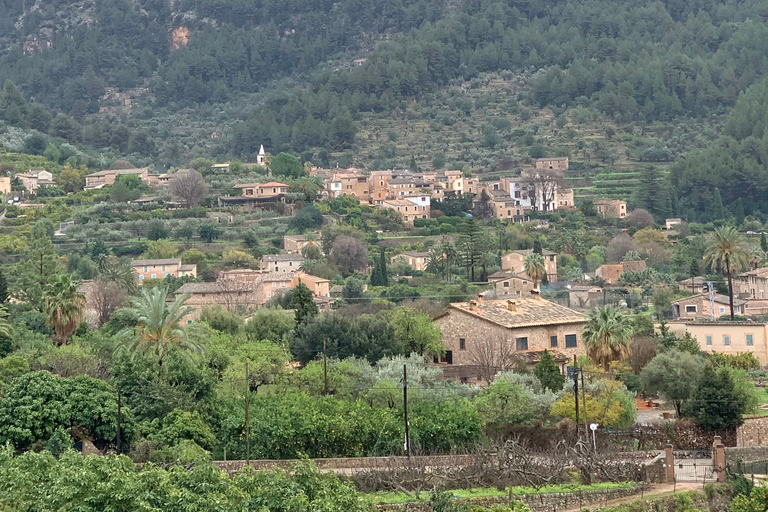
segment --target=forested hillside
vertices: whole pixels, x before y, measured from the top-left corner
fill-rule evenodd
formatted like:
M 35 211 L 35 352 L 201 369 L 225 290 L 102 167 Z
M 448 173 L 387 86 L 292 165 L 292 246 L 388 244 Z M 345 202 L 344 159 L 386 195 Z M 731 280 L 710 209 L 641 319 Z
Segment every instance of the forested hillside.
M 595 184 L 623 196 L 638 180 L 629 167 L 641 162 L 665 163 L 700 148 L 672 168 L 671 180 L 679 197 L 669 197 L 669 209 L 704 221 L 717 218 L 711 206 L 716 186 L 724 208 L 734 212 L 768 211 L 761 198 L 759 148 L 762 134 L 752 134 L 752 119 L 733 109 L 740 94 L 763 78 L 768 68 L 768 2 L 762 0 L 631 1 L 627 0 L 392 0 L 292 1 L 242 0 L 43 0 L 33 3 L 16 0 L 0 0 L 0 77 L 14 81 L 27 103 L 23 106 L 16 91 L 0 103 L 0 115 L 6 123 L 164 166 L 185 164 L 192 156 L 251 159 L 262 143 L 274 154 L 288 150 L 321 164 L 406 165 L 416 155 L 419 165 L 496 168 L 542 152 L 569 154 L 617 168 L 598 171 Z M 735 204 L 743 186 L 751 187 L 753 195 Z M 723 134 L 719 127 L 726 114 L 729 120 Z M 120 92 L 133 101 L 114 100 Z M 705 150 L 720 134 L 726 137 Z

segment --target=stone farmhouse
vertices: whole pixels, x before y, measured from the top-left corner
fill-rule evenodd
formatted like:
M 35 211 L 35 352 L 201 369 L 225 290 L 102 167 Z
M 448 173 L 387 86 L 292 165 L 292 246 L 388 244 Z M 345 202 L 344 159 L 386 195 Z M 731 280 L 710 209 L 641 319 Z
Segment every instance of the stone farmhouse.
M 56 185 L 51 172 L 44 170 L 31 170 L 25 173 L 19 173 L 15 175 L 21 182 L 25 189 L 32 193 L 36 193 L 39 188 L 45 186 L 51 186 Z M 2 192 L 5 193 L 10 193 L 10 178 L 8 178 L 8 192 Z
M 608 284 L 616 284 L 620 277 L 624 272 L 635 271 L 639 272 L 646 269 L 646 262 L 643 260 L 629 260 L 615 264 L 604 264 L 597 268 L 596 272 L 596 276 L 601 278 Z
M 554 169 L 563 171 L 568 170 L 569 166 L 569 157 L 551 157 L 549 158 L 541 158 L 535 160 L 535 168 L 540 169 Z
M 86 190 L 95 189 L 99 189 L 108 185 L 113 185 L 119 176 L 126 175 L 137 175 L 143 182 L 148 183 L 150 181 L 148 168 L 134 168 L 132 169 L 125 169 L 105 170 L 90 174 L 85 177 L 86 182 L 85 187 Z
M 218 202 L 219 206 L 258 206 L 265 203 L 279 202 L 284 198 L 288 191 L 289 185 L 275 181 L 264 183 L 246 183 L 236 184 L 233 188 L 241 190 L 241 195 L 237 196 L 218 196 Z
M 534 295 L 529 298 L 487 301 L 481 298 L 469 302 L 451 303 L 444 314 L 434 319 L 442 334 L 446 354 L 435 362 L 443 368 L 447 378 L 454 378 L 463 382 L 483 382 L 500 370 L 512 367 L 516 360 L 521 359 L 532 365 L 538 362 L 544 350 L 549 351 L 559 363 L 563 372 L 568 361 L 586 352 L 581 337 L 581 332 L 587 318 L 582 314 Z
M 282 254 L 266 255 L 261 258 L 260 265 L 261 272 L 297 272 L 305 260 L 300 253 L 284 253 Z
M 416 271 L 424 271 L 427 267 L 429 252 L 406 252 L 394 256 L 390 259 L 390 263 L 394 264 L 401 262 L 406 264 Z
M 197 277 L 197 272 L 196 265 L 192 264 L 182 264 L 182 260 L 177 258 L 168 259 L 132 260 L 131 266 L 138 277 L 140 283 L 149 279 L 164 279 L 165 277 L 172 276 L 178 278 L 188 276 Z
M 501 270 L 489 276 L 489 282 L 493 283 L 494 289 L 494 297 L 497 299 L 505 298 L 529 297 L 534 289 L 533 282 L 530 278 L 523 273 L 517 273 L 513 271 L 507 271 Z
M 320 247 L 321 243 L 318 236 L 318 239 L 310 241 L 305 235 L 283 235 L 283 250 L 287 253 L 296 253 L 300 254 L 303 248 L 311 243 L 313 243 L 319 247 Z
M 605 218 L 609 215 L 621 219 L 625 218 L 627 215 L 627 205 L 626 201 L 611 199 L 600 199 L 595 202 L 595 207 L 599 216 Z
M 724 315 L 730 315 L 729 296 L 715 293 L 714 296 L 714 312 L 711 308 L 709 293 L 701 293 L 677 300 L 672 303 L 674 318 L 683 320 L 704 319 L 718 318 Z M 746 302 L 745 300 L 734 297 L 734 315 L 744 315 Z
M 412 226 L 416 218 L 426 219 L 430 218 L 431 201 L 429 195 L 420 195 L 416 196 L 408 196 L 401 199 L 383 200 L 380 207 L 392 209 L 401 214 L 404 223 Z

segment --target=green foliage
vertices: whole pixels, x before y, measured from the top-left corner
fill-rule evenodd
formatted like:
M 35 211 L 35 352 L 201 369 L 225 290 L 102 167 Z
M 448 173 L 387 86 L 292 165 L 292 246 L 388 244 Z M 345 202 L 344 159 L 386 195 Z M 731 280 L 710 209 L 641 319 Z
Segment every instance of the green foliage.
M 0 403 L 0 443 L 8 442 L 18 448 L 24 449 L 36 441 L 46 441 L 60 428 L 68 429 L 75 427 L 94 439 L 97 446 L 105 447 L 113 444 L 116 438 L 116 418 L 117 406 L 116 393 L 110 384 L 89 377 L 57 378 L 44 370 L 21 375 L 4 388 L 4 395 Z M 123 419 L 123 436 L 129 441 L 133 428 L 133 420 L 129 406 L 122 409 Z
M 725 367 L 716 370 L 708 364 L 698 381 L 698 386 L 688 402 L 682 407 L 682 413 L 687 416 L 693 417 L 697 424 L 708 431 L 736 428 L 743 423 L 743 416 L 747 411 L 749 396 L 744 394 L 745 390 L 737 391 L 731 372 Z M 754 388 L 750 391 L 754 395 Z
M 295 311 L 295 321 L 297 325 L 299 325 L 310 320 L 319 313 L 318 306 L 314 303 L 313 295 L 307 286 L 300 282 L 293 290 L 291 301 L 291 306 Z
M 183 440 L 188 440 L 192 441 L 208 451 L 217 441 L 213 432 L 205 422 L 201 415 L 196 411 L 184 411 L 179 409 L 175 409 L 163 418 L 163 426 L 157 435 L 157 439 L 162 442 L 164 446 L 172 446 L 176 445 Z
M 762 512 L 768 509 L 768 487 L 762 486 L 754 486 L 748 496 L 740 495 L 735 497 L 730 509 L 731 512 Z
M 489 385 L 475 401 L 477 409 L 482 418 L 485 431 L 490 435 L 503 434 L 508 425 L 519 424 L 529 424 L 535 417 L 535 409 L 530 397 L 526 394 L 523 386 L 504 379 L 497 379 Z
M 297 211 L 295 215 L 291 219 L 288 226 L 292 229 L 296 229 L 302 233 L 307 230 L 319 228 L 323 225 L 323 217 L 320 211 L 313 204 L 307 204 Z
M 419 313 L 411 307 L 397 307 L 388 314 L 389 321 L 394 331 L 395 338 L 400 348 L 401 353 L 409 353 L 426 354 L 431 356 L 444 354 L 441 330 L 433 323 L 430 315 Z
M 558 392 L 562 390 L 565 382 L 565 378 L 554 359 L 548 351 L 544 350 L 539 361 L 534 367 L 534 374 L 544 388 L 554 392 Z
M 221 230 L 215 223 L 211 222 L 206 222 L 201 224 L 198 228 L 198 233 L 201 238 L 207 243 L 212 243 L 213 240 L 219 238 L 221 235 Z
M 237 334 L 242 331 L 244 324 L 243 318 L 235 312 L 224 309 L 220 304 L 213 306 L 204 307 L 202 311 L 200 320 L 207 323 L 212 328 L 221 332 L 233 335 Z
M 288 311 L 275 308 L 260 308 L 253 313 L 245 327 L 245 333 L 249 339 L 256 340 L 268 340 L 276 343 L 281 342 L 286 335 L 291 332 L 295 325 L 295 316 Z
M 22 259 L 16 265 L 13 273 L 12 294 L 24 300 L 36 309 L 42 311 L 44 304 L 44 291 L 56 276 L 59 270 L 54 249 L 50 237 L 46 231 L 45 224 L 41 221 L 37 221 L 33 227 L 27 249 Z
M 640 374 L 641 382 L 646 393 L 653 394 L 657 393 L 674 404 L 677 412 L 681 414 L 681 405 L 694 395 L 698 383 L 697 378 L 704 369 L 705 364 L 702 358 L 676 349 L 672 349 L 657 355 L 645 366 Z
M 387 286 L 389 281 L 388 277 L 386 256 L 385 253 L 385 249 L 380 247 L 380 253 L 379 260 L 372 273 L 370 279 L 370 284 L 373 286 Z

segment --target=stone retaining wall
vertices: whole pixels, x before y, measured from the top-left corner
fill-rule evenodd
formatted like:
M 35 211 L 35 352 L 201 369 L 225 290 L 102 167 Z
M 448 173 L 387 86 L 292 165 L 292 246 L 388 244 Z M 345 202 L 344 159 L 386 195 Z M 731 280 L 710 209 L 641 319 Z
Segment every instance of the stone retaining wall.
M 755 417 L 745 418 L 743 425 L 737 429 L 737 447 L 747 447 L 768 446 L 768 416 L 763 417 Z
M 567 493 L 553 493 L 534 495 L 513 496 L 513 499 L 527 504 L 532 510 L 540 512 L 554 512 L 558 510 L 576 509 L 591 504 L 597 504 L 611 500 L 640 494 L 642 489 L 640 485 L 630 487 L 598 491 L 591 491 Z M 378 510 L 389 512 L 411 511 L 416 512 L 431 512 L 430 506 L 425 503 L 407 503 L 395 505 L 376 505 Z M 489 508 L 494 505 L 508 503 L 508 497 L 494 497 L 492 498 L 483 498 L 463 499 L 457 500 L 464 503 Z
M 727 448 L 725 449 L 726 461 L 727 464 L 735 464 L 739 459 L 747 463 L 761 461 L 768 461 L 768 446 L 756 446 L 752 447 L 745 447 Z

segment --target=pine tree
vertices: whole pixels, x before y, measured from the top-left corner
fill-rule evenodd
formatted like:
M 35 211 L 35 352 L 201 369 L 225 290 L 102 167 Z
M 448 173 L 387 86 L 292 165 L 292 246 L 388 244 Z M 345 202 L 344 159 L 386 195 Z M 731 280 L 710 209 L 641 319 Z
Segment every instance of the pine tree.
M 682 412 L 685 416 L 692 417 L 701 428 L 710 431 L 724 429 L 734 429 L 743 424 L 743 416 L 746 411 L 747 405 L 742 394 L 737 391 L 729 369 L 725 367 L 720 368 L 716 371 L 711 365 L 707 365 L 699 381 L 698 386 L 692 398 L 685 404 Z
M 471 278 L 471 282 L 475 282 L 475 268 L 478 264 L 482 253 L 484 245 L 481 231 L 474 217 L 468 217 L 464 228 L 464 232 L 461 243 L 463 255 L 467 271 L 467 275 Z
M 47 232 L 43 221 L 38 221 L 33 227 L 28 246 L 23 258 L 16 266 L 15 270 L 13 292 L 27 302 L 34 308 L 42 311 L 44 303 L 44 291 L 48 284 L 55 278 L 59 271 L 56 256 L 52 242 Z
M 297 326 L 317 315 L 319 311 L 313 300 L 312 293 L 307 286 L 300 282 L 293 291 L 291 301 L 291 306 L 295 311 L 295 319 Z
M 554 359 L 547 350 L 544 350 L 539 361 L 534 367 L 533 373 L 545 389 L 548 389 L 556 393 L 562 390 L 565 382 L 565 377 L 561 372 L 557 364 Z

